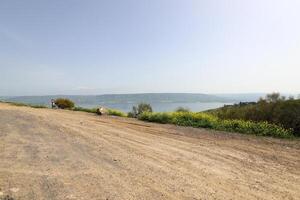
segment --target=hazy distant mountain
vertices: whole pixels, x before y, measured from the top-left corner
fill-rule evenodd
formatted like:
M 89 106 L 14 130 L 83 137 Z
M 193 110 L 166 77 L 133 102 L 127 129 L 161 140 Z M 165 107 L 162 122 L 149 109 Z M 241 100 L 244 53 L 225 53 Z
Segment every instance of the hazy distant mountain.
M 233 94 L 214 94 L 219 97 L 233 100 L 235 102 L 254 102 L 258 101 L 260 97 L 265 97 L 266 95 L 266 93 L 237 93 Z
M 233 102 L 255 102 L 259 100 L 262 96 L 263 98 L 269 93 L 239 93 L 235 94 L 216 94 L 214 95 L 219 97 L 233 100 Z M 287 97 L 287 98 L 292 96 L 292 97 L 296 98 L 300 98 L 297 94 L 293 93 L 281 93 L 281 95 Z

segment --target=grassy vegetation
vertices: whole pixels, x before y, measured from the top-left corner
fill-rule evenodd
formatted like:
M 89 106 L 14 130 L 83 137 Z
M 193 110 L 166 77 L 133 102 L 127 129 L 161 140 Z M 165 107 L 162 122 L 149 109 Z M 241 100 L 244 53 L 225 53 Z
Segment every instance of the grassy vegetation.
M 95 108 L 87 108 L 79 107 L 75 107 L 71 110 L 75 111 L 79 111 L 91 113 L 97 113 L 97 109 Z
M 113 109 L 108 109 L 107 112 L 108 115 L 117 116 L 124 117 L 128 116 L 126 114 L 121 111 Z M 97 108 L 87 108 L 79 107 L 75 107 L 71 110 L 75 111 L 79 111 L 91 113 L 97 113 Z
M 186 126 L 206 128 L 217 130 L 224 131 L 236 132 L 246 134 L 253 134 L 263 136 L 267 136 L 283 138 L 288 138 L 293 137 L 292 130 L 284 128 L 278 125 L 267 123 L 269 122 L 256 122 L 240 120 L 224 120 L 209 114 L 205 113 L 180 112 L 162 113 L 155 113 L 145 112 L 138 116 L 140 120 L 152 122 L 163 123 L 167 123 L 174 124 L 182 126 Z
M 123 117 L 127 117 L 127 115 L 121 111 L 113 109 L 108 109 L 108 115 L 116 116 Z

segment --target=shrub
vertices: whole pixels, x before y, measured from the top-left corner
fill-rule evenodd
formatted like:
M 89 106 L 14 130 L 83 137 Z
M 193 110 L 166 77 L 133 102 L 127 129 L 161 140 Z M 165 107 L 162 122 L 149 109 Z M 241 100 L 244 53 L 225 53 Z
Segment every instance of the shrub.
M 213 128 L 214 126 L 214 124 L 217 120 L 217 118 L 205 113 L 199 113 L 185 112 L 183 113 L 172 113 L 172 119 L 173 123 L 178 125 L 185 126 L 189 126 L 207 128 Z
M 267 122 L 255 122 L 240 120 L 219 120 L 219 121 L 216 125 L 215 129 L 217 130 L 226 131 L 237 132 L 247 134 L 253 134 L 263 136 L 270 136 L 274 137 L 285 138 L 292 137 L 292 130 L 290 129 L 284 129 L 283 127 L 273 124 L 271 124 Z
M 166 113 L 155 113 L 145 112 L 138 116 L 140 120 L 152 122 L 163 123 L 169 123 L 178 125 L 183 126 L 188 126 L 200 128 L 200 127 L 205 128 L 213 129 L 222 131 L 239 132 L 237 133 L 251 134 L 263 136 L 281 137 L 282 138 L 292 137 L 292 129 L 286 129 L 281 126 L 273 124 L 266 122 L 256 122 L 240 120 L 223 120 L 216 117 L 212 115 L 205 113 L 180 112 Z
M 30 107 L 35 108 L 47 108 L 47 106 L 41 105 L 29 105 Z
M 142 113 L 142 114 L 138 116 L 138 119 L 145 121 L 161 123 L 172 123 L 172 118 L 170 114 L 168 113 L 157 113 L 146 112 Z
M 151 105 L 149 104 L 144 103 L 140 103 L 137 107 L 135 106 L 133 106 L 132 111 L 128 113 L 128 117 L 132 117 L 135 118 L 142 114 L 142 113 L 147 112 L 151 113 L 153 111 Z
M 87 108 L 79 107 L 75 107 L 74 106 L 73 111 L 79 111 L 91 113 L 96 113 L 97 111 L 97 109 L 95 108 Z
M 136 115 L 132 112 L 128 112 L 127 115 L 127 117 L 132 118 L 136 118 Z
M 145 112 L 152 112 L 152 108 L 150 104 L 142 103 L 140 103 L 137 108 L 137 114 L 139 115 Z
M 249 105 L 237 104 L 232 106 L 228 106 L 213 110 L 208 112 L 222 119 L 231 119 L 251 121 L 259 122 L 263 122 L 267 121 L 271 124 L 275 124 L 283 127 L 286 129 L 293 129 L 293 134 L 296 136 L 300 136 L 300 100 L 296 100 L 292 98 L 285 100 L 285 98 L 279 96 L 279 94 L 271 94 L 266 97 L 266 99 L 260 99 L 259 102 Z
M 189 112 L 191 111 L 187 108 L 182 107 L 178 107 L 175 111 L 176 112 Z
M 128 117 L 135 118 L 138 116 L 138 110 L 136 106 L 133 106 L 132 109 L 132 111 L 127 114 Z
M 124 113 L 118 110 L 110 109 L 108 109 L 108 115 L 118 116 L 122 117 L 126 117 L 127 115 Z
M 273 110 L 272 119 L 271 121 L 276 124 L 279 124 L 286 128 L 292 128 L 294 131 L 294 135 L 299 137 L 300 135 L 300 100 L 288 100 L 283 103 L 279 103 Z
M 55 102 L 55 103 L 58 108 L 65 109 L 72 109 L 74 106 L 75 105 L 73 101 L 69 100 L 70 99 L 58 98 L 60 99 L 56 99 Z

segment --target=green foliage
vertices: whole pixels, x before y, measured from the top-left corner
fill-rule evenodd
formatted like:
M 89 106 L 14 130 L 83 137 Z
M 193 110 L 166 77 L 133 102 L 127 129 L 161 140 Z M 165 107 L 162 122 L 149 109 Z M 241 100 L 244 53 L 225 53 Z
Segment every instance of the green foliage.
M 138 115 L 138 110 L 136 106 L 134 106 L 133 105 L 132 110 L 131 112 L 128 112 L 127 116 L 131 118 L 136 118 Z
M 124 113 L 118 110 L 112 109 L 108 109 L 108 115 L 110 115 L 122 117 L 126 117 L 127 115 Z
M 96 113 L 97 111 L 97 109 L 95 108 L 87 108 L 79 107 L 75 107 L 71 110 L 75 111 L 79 111 L 91 113 Z
M 172 123 L 172 118 L 171 113 L 157 113 L 146 112 L 142 113 L 142 114 L 138 116 L 138 119 L 145 121 L 161 123 Z
M 282 97 L 277 94 L 271 94 L 266 97 L 266 99 L 260 99 L 258 103 L 242 105 L 243 104 L 232 105 L 234 106 L 228 106 L 210 111 L 208 112 L 222 119 L 227 119 L 248 120 L 258 122 L 262 122 L 266 121 L 272 124 L 275 124 L 283 127 L 286 129 L 293 129 L 293 134 L 296 136 L 300 136 L 300 99 L 296 100 L 292 98 L 286 99 Z
M 74 102 L 68 99 L 60 98 L 58 99 L 57 100 L 56 98 L 55 103 L 58 108 L 65 109 L 71 109 L 75 106 Z
M 176 112 L 189 112 L 191 111 L 187 108 L 182 107 L 178 107 L 175 111 Z
M 293 136 L 292 131 L 291 129 L 286 129 L 280 126 L 266 122 L 256 122 L 240 120 L 219 120 L 219 122 L 214 129 L 218 130 L 236 132 L 247 134 L 253 134 L 261 136 L 268 136 L 282 138 L 288 138 Z
M 265 100 L 265 101 L 269 103 L 273 103 L 281 101 L 284 101 L 286 98 L 284 96 L 280 96 L 280 93 L 270 93 L 272 94 L 267 94 Z M 261 100 L 263 100 L 262 98 Z
M 127 117 L 131 118 L 135 118 L 137 116 L 132 112 L 128 112 L 127 115 Z
M 41 105 L 29 105 L 30 107 L 35 108 L 47 108 L 47 106 Z
M 152 112 L 153 111 L 151 105 L 146 103 L 140 103 L 137 108 L 137 114 L 139 115 L 145 112 Z
M 151 113 L 153 111 L 151 105 L 149 104 L 144 103 L 140 103 L 137 107 L 135 106 L 133 106 L 132 111 L 127 114 L 128 117 L 136 118 L 137 117 L 143 113 L 145 112 L 149 112 Z
M 251 134 L 263 136 L 268 136 L 284 138 L 292 137 L 292 131 L 289 129 L 285 129 L 280 126 L 266 122 L 256 122 L 240 120 L 223 120 L 216 117 L 212 115 L 205 113 L 180 112 L 166 113 L 155 113 L 145 112 L 138 116 L 140 120 L 152 122 L 163 123 L 167 123 L 174 124 L 182 126 L 190 126 L 200 128 L 198 127 L 213 129 L 222 131 L 239 132 L 237 133 Z

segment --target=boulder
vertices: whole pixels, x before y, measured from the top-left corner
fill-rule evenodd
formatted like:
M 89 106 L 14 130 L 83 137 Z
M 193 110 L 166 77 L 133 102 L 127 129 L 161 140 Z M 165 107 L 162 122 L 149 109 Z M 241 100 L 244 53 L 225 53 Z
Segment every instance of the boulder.
M 99 107 L 98 109 L 97 107 L 96 113 L 99 115 L 104 115 L 108 114 L 108 110 L 107 109 L 103 107 Z

